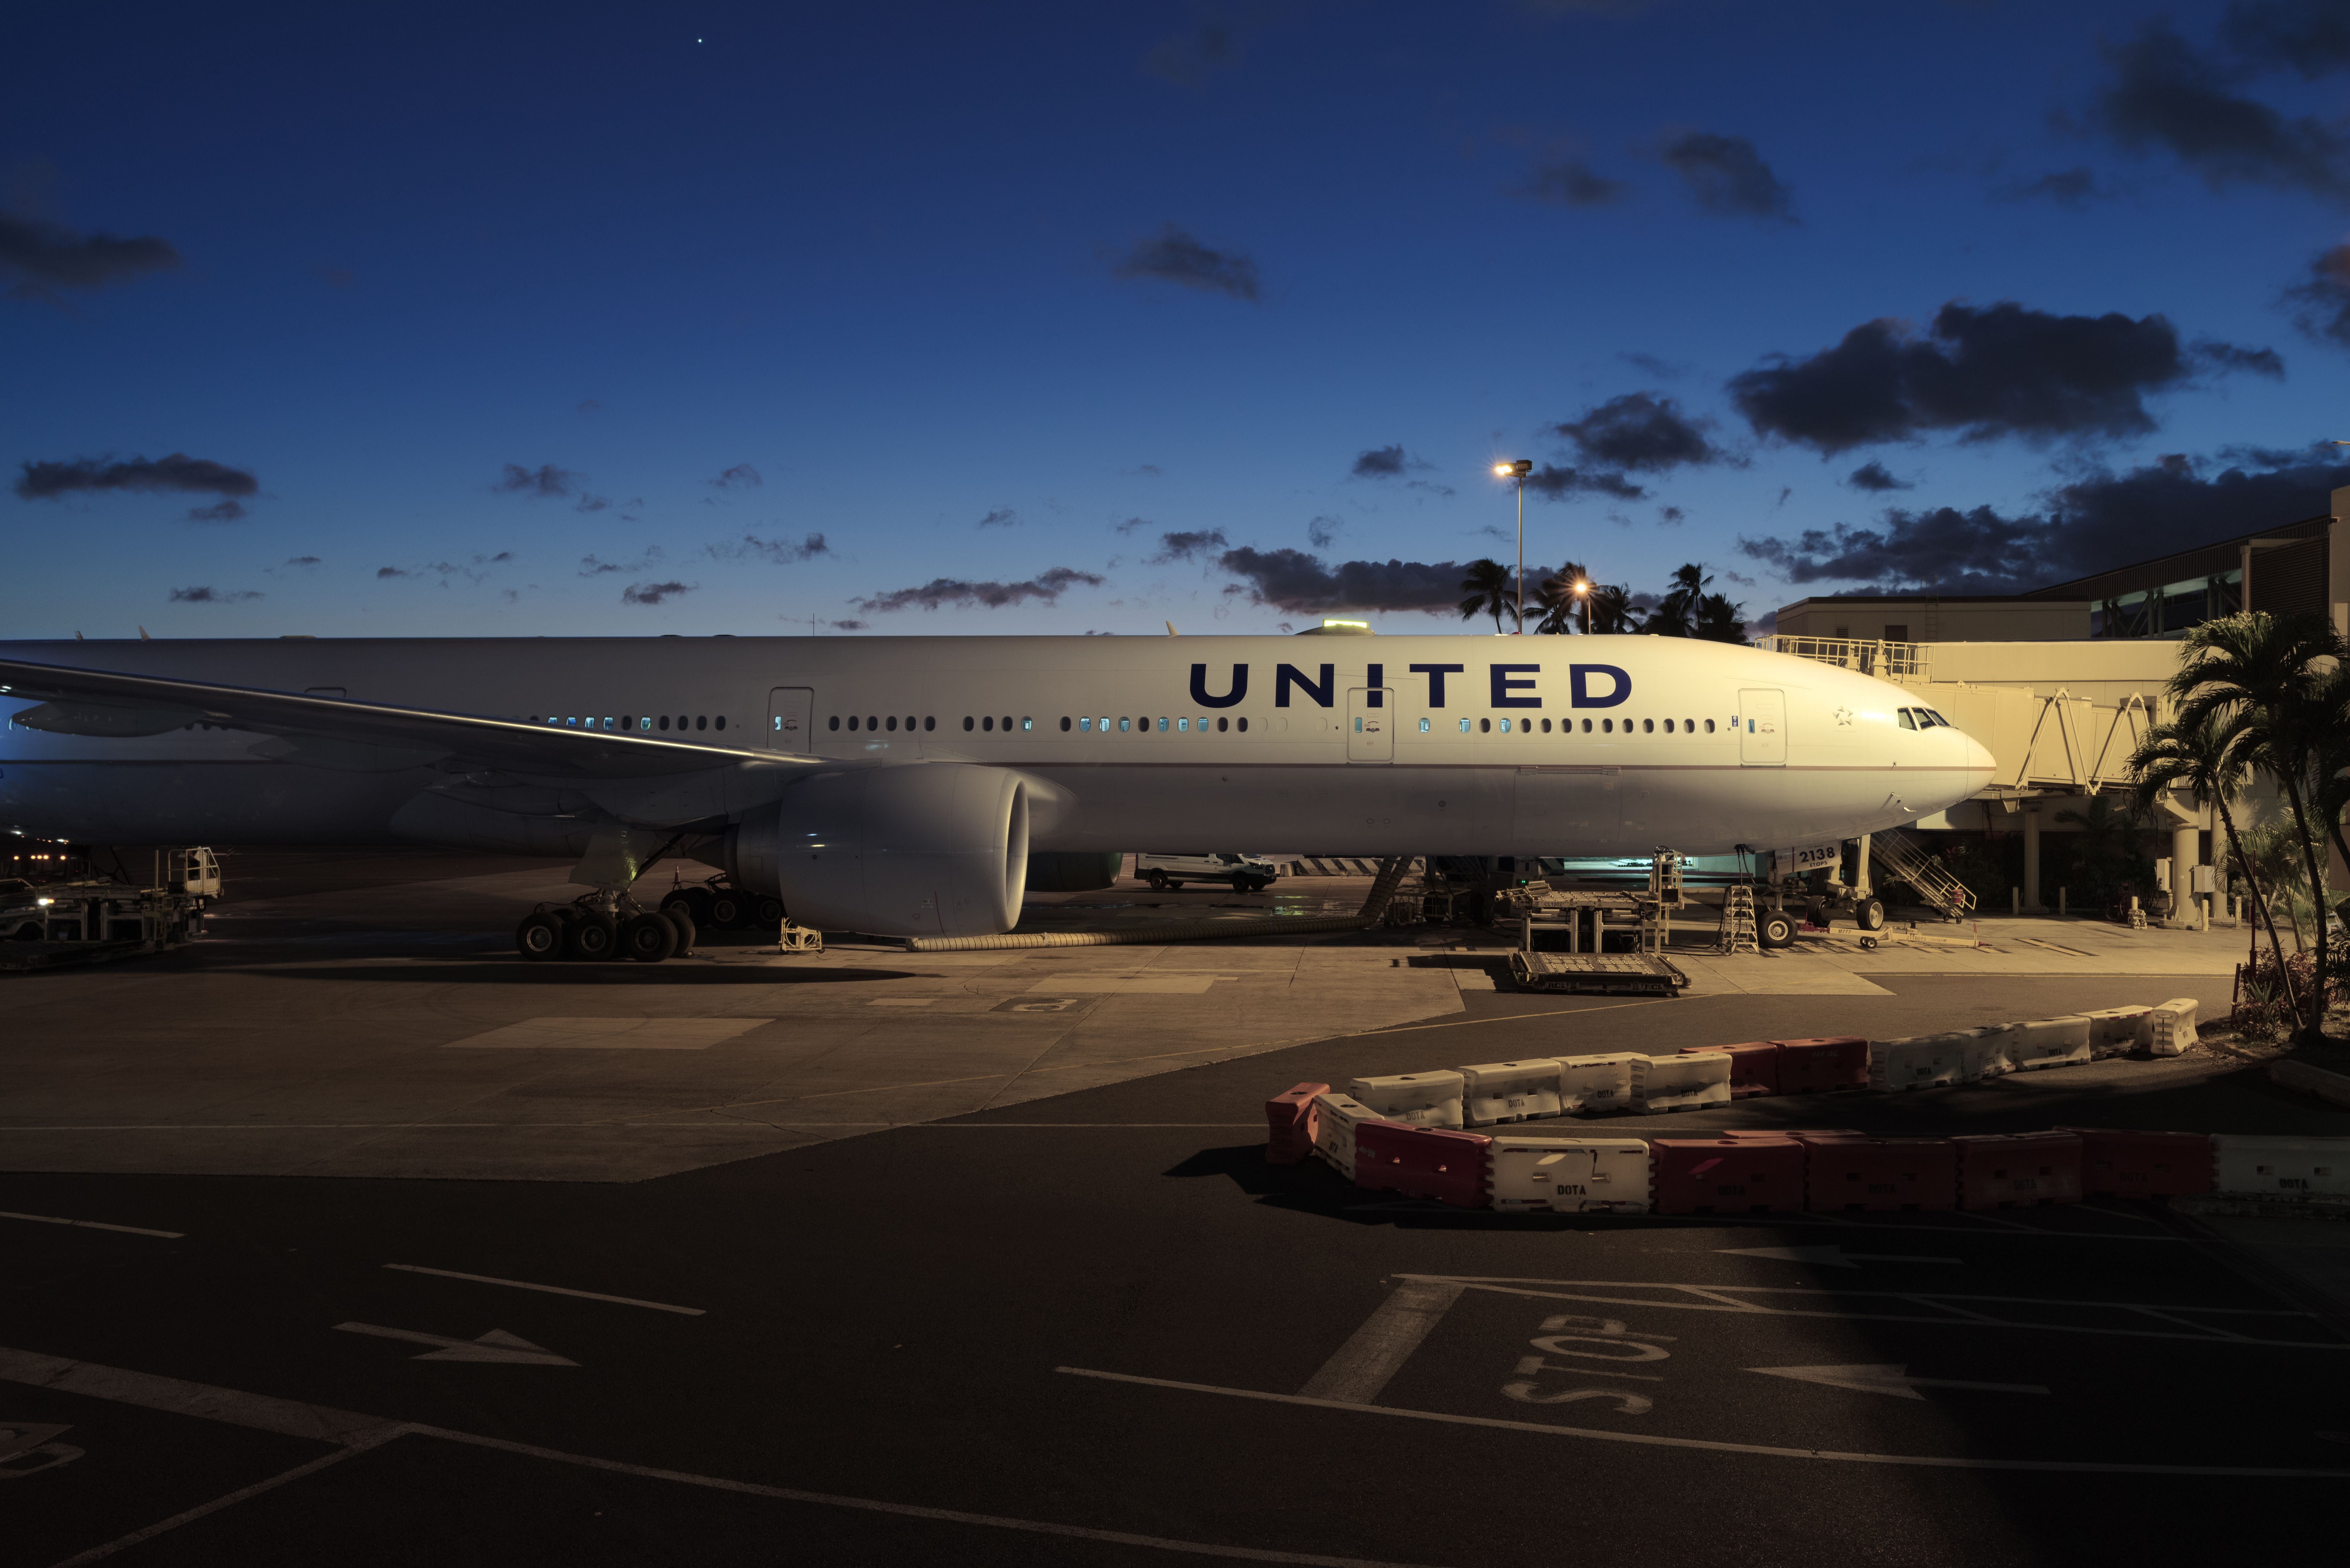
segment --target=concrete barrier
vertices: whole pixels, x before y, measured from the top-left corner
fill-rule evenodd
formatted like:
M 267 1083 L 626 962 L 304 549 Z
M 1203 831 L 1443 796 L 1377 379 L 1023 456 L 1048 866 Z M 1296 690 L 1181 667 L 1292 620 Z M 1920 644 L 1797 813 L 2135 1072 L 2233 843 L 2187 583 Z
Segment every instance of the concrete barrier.
M 1780 1094 L 1779 1047 L 1775 1042 L 1752 1042 L 1717 1046 L 1684 1046 L 1682 1054 L 1713 1051 L 1728 1054 L 1731 1057 L 1731 1093 L 1732 1100 Z
M 1718 1051 L 1668 1056 L 1638 1056 L 1631 1063 L 1633 1107 L 1648 1115 L 1695 1109 L 1731 1103 L 1731 1057 Z
M 1862 1090 L 1870 1088 L 1868 1043 L 1863 1036 L 1839 1036 L 1773 1041 L 1779 1048 L 1778 1070 L 1781 1094 L 1785 1096 Z
M 2151 1010 L 2147 1004 L 2133 1004 L 2126 1006 L 2095 1011 L 2083 1014 L 2092 1022 L 2092 1059 L 2126 1054 L 2144 1044 L 2139 1033 L 2146 1028 L 2145 1018 Z
M 2087 1016 L 2076 1014 L 2013 1024 L 2007 1033 L 2008 1058 L 2012 1071 L 2030 1071 L 2088 1063 L 2093 1057 L 2093 1024 Z
M 2190 997 L 2168 1002 L 2151 1010 L 2147 1016 L 2147 1036 L 2145 1047 L 2155 1056 L 2178 1056 L 2196 1042 L 2198 1036 L 2197 1001 Z
M 1649 1140 L 1651 1199 L 1656 1212 L 1666 1214 L 1741 1214 L 1798 1211 L 1804 1208 L 1805 1146 L 1784 1137 L 1776 1138 L 1661 1137 Z
M 1969 1065 L 1969 1047 L 1976 1043 L 1971 1033 L 1939 1033 L 1868 1042 L 1869 1087 L 1879 1093 L 1897 1093 L 1944 1086 L 1971 1080 L 1976 1075 Z
M 2212 1189 L 2219 1193 L 2247 1196 L 2334 1197 L 2350 1196 L 2350 1138 L 2220 1134 L 2211 1138 L 2214 1168 Z
M 1435 1127 L 1408 1125 L 1377 1119 L 1357 1126 L 1355 1182 L 1358 1188 L 1431 1199 L 1461 1209 L 1482 1209 L 1491 1206 L 1487 1153 L 1493 1139 L 1486 1136 Z
M 1357 1132 L 1361 1126 L 1379 1119 L 1376 1112 L 1346 1095 L 1328 1091 L 1315 1096 L 1315 1137 L 1312 1151 L 1351 1181 L 1356 1176 Z
M 1459 1129 L 1464 1126 L 1463 1103 L 1464 1077 L 1457 1071 L 1441 1070 L 1411 1074 L 1355 1078 L 1348 1085 L 1347 1094 L 1386 1119 L 1409 1125 Z
M 2075 1134 L 2083 1140 L 2082 1187 L 2085 1194 L 2152 1199 L 2196 1196 L 2211 1190 L 2213 1177 L 2212 1138 L 2203 1134 L 2060 1127 L 2053 1130 Z
M 2272 1081 L 2282 1086 L 2311 1094 L 2333 1105 L 2350 1109 L 2350 1076 L 2314 1067 L 2305 1063 L 2286 1059 L 2277 1059 L 2269 1064 L 2268 1074 Z
M 1949 1139 L 1926 1137 L 1887 1138 L 1853 1134 L 1799 1132 L 1793 1135 L 1806 1149 L 1805 1207 L 1819 1212 L 1857 1211 L 1950 1210 L 1957 1204 L 1958 1149 Z
M 2014 1070 L 2012 1046 L 2018 1025 L 2011 1023 L 1981 1026 L 1959 1033 L 1960 1051 L 1960 1082 L 1976 1082 L 2002 1076 Z
M 1961 1135 L 1949 1140 L 1959 1149 L 1959 1208 L 1978 1210 L 2077 1202 L 2081 1197 L 2083 1143 L 2076 1134 L 2052 1131 L 1999 1135 Z
M 1650 1205 L 1650 1158 L 1648 1144 L 1640 1139 L 1529 1137 L 1495 1134 L 1489 1152 L 1493 1208 L 1507 1212 L 1646 1212 Z
M 1268 1132 L 1266 1158 L 1269 1164 L 1295 1164 L 1310 1152 L 1315 1145 L 1315 1096 L 1327 1092 L 1331 1085 L 1321 1083 L 1304 1083 L 1268 1099 L 1265 1104 Z
M 1633 1064 L 1646 1059 L 1637 1053 L 1615 1053 L 1560 1058 L 1560 1095 L 1563 1112 L 1587 1114 L 1626 1110 L 1632 1106 Z
M 1463 1079 L 1463 1107 L 1468 1127 L 1482 1127 L 1516 1122 L 1534 1117 L 1553 1117 L 1561 1114 L 1560 1062 L 1553 1058 L 1464 1066 L 1458 1069 Z

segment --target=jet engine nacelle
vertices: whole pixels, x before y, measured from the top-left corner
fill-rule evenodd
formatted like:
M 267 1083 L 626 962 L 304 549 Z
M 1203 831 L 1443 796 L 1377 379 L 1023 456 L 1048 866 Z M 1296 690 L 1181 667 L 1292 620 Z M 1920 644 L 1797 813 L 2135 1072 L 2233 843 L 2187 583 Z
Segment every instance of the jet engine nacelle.
M 1000 934 L 1017 923 L 1025 886 L 1029 832 L 1028 785 L 1018 774 L 1002 768 L 944 763 L 908 764 L 821 774 L 790 786 L 776 805 L 758 811 L 726 832 L 725 869 L 735 887 L 780 898 L 792 921 L 818 929 L 846 929 L 884 936 L 962 936 Z

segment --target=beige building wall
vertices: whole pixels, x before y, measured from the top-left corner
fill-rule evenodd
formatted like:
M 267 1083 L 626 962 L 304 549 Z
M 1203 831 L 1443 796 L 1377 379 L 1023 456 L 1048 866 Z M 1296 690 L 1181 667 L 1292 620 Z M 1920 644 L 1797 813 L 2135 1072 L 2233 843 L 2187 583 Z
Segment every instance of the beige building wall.
M 1775 630 L 1783 636 L 1919 642 L 1966 640 L 2064 640 L 2089 639 L 2089 601 L 1916 599 L 1804 599 L 1779 610 Z

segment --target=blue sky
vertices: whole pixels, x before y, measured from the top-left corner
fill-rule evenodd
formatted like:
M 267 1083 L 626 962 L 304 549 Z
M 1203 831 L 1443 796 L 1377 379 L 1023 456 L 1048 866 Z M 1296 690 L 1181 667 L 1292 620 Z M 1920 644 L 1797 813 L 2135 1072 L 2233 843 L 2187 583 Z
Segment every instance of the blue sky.
M 0 119 L 0 496 L 5 635 L 529 634 L 1264 631 L 1359 609 L 1388 631 L 1438 630 L 1454 563 L 1510 553 L 1511 500 L 1487 466 L 1522 455 L 1545 466 L 1527 505 L 1527 559 L 1655 592 L 1681 561 L 1702 561 L 1754 619 L 1804 594 L 1878 585 L 2005 589 L 2321 511 L 2350 383 L 2350 5 L 2273 0 L 2187 5 L 1489 2 L 1452 5 L 303 8 L 16 7 L 0 26 L 15 70 Z

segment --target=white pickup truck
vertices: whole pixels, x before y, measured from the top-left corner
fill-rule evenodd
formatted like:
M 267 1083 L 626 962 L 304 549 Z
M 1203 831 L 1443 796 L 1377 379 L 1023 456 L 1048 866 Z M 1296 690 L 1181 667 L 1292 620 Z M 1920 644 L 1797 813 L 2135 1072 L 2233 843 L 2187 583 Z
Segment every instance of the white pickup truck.
M 1281 875 L 1277 864 L 1261 856 L 1239 854 L 1136 854 L 1136 874 L 1157 890 L 1181 887 L 1187 882 L 1214 882 L 1230 884 L 1236 891 L 1252 892 L 1269 886 Z

